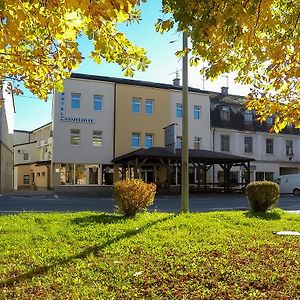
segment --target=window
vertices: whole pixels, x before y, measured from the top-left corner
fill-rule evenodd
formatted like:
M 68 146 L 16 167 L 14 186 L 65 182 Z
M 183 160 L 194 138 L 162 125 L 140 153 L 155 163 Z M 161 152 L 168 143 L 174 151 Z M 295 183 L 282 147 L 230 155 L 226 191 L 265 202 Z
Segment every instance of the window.
M 37 175 L 37 177 L 40 177 L 40 172 L 38 172 Z
M 226 135 L 221 135 L 221 151 L 230 151 L 230 136 Z
M 253 138 L 251 137 L 244 137 L 244 152 L 247 153 L 252 153 L 253 151 Z
M 94 111 L 103 111 L 103 96 L 99 95 L 94 95 L 94 102 L 93 100 L 94 106 Z
M 180 103 L 176 103 L 176 117 L 178 118 L 182 118 L 182 104 Z
M 153 134 L 147 133 L 145 135 L 145 148 L 149 148 L 153 147 Z
M 154 110 L 154 101 L 150 99 L 146 99 L 145 106 L 145 113 L 148 115 L 152 115 Z
M 176 149 L 181 149 L 182 147 L 182 137 L 181 136 L 177 136 L 176 139 Z
M 256 172 L 256 181 L 262 181 L 266 180 L 273 181 L 274 179 L 274 173 L 272 172 Z
M 30 175 L 23 175 L 23 184 L 29 184 L 30 182 Z
M 251 111 L 247 110 L 245 110 L 244 113 L 244 119 L 246 124 L 251 124 L 253 120 L 253 116 Z
M 273 118 L 272 117 L 268 117 L 266 120 L 266 123 L 268 126 L 272 126 L 273 124 Z
M 132 112 L 136 113 L 140 113 L 141 111 L 141 99 L 139 98 L 133 98 L 132 101 Z
M 199 120 L 200 118 L 201 110 L 201 106 L 199 105 L 194 105 L 194 119 Z
M 274 153 L 273 144 L 273 139 L 266 139 L 266 153 L 268 154 L 272 154 Z
M 45 174 L 47 173 L 43 172 L 41 173 L 42 177 L 45 177 Z
M 293 141 L 291 140 L 286 140 L 286 155 L 289 156 L 293 156 Z
M 71 129 L 70 131 L 71 137 L 70 141 L 71 145 L 79 145 L 80 143 L 80 130 L 78 129 Z
M 132 144 L 132 148 L 140 148 L 140 134 L 138 133 L 132 133 L 132 137 L 131 140 Z
M 96 147 L 101 147 L 102 145 L 102 131 L 98 130 L 93 130 L 93 146 Z
M 222 121 L 230 121 L 230 108 L 227 106 L 222 106 L 220 112 L 220 117 Z
M 71 108 L 74 109 L 80 109 L 80 102 L 81 94 L 77 93 L 71 93 Z
M 201 137 L 194 137 L 194 149 L 201 149 Z
M 25 161 L 29 161 L 29 153 L 24 153 L 23 156 L 23 160 Z

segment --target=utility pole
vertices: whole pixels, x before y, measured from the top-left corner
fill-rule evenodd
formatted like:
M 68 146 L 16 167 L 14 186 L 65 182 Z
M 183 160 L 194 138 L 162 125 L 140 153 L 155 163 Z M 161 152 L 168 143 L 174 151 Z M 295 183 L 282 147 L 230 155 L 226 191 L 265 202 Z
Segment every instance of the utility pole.
M 189 160 L 188 137 L 188 53 L 186 52 L 183 58 L 182 71 L 182 77 L 183 81 L 182 86 L 182 108 L 183 112 L 182 125 L 182 153 L 181 174 L 182 174 L 181 181 L 181 212 L 189 212 Z M 187 34 L 183 31 L 183 50 L 186 50 L 188 46 L 188 39 Z

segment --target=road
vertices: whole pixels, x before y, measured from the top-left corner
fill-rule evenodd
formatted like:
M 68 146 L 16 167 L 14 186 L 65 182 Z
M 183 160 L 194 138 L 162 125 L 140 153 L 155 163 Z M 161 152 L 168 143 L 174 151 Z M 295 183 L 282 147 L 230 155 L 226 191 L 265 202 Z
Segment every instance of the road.
M 51 212 L 60 212 L 91 211 L 114 212 L 114 200 L 110 197 L 103 198 L 97 197 L 86 197 L 43 195 L 18 196 L 16 195 L 3 195 L 0 198 L 0 213 L 16 213 L 26 211 Z M 248 203 L 245 196 L 240 194 L 224 194 L 220 195 L 212 195 L 190 196 L 190 211 L 193 212 L 223 210 L 241 210 L 249 208 Z M 153 205 L 148 209 L 151 211 L 157 210 L 163 212 L 180 212 L 180 196 L 162 196 L 156 198 Z M 287 196 L 281 196 L 278 206 L 284 210 L 293 211 L 300 210 L 300 197 L 289 195 Z

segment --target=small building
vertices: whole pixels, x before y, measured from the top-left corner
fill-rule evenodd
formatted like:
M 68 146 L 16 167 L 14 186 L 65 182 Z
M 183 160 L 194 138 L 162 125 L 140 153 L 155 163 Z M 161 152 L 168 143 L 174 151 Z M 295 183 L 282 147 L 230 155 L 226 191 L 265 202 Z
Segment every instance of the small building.
M 14 131 L 14 184 L 15 182 L 14 189 L 35 189 L 37 188 L 46 190 L 52 187 L 51 177 L 52 171 L 51 163 L 52 159 L 52 137 L 53 133 L 52 126 L 52 121 L 42 126 L 31 131 L 17 130 Z

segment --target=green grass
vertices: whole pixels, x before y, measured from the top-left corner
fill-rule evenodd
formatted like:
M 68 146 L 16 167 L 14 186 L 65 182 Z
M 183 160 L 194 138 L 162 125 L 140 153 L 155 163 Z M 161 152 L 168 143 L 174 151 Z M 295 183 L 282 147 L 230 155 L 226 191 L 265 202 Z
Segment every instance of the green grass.
M 287 214 L 280 210 L 275 210 L 265 214 L 255 214 L 248 212 L 220 212 L 184 214 L 143 213 L 132 219 L 126 219 L 119 215 L 86 212 L 82 213 L 50 214 L 24 213 L 17 215 L 0 216 L 0 299 L 240 299 L 300 299 L 300 237 L 278 236 L 272 232 L 284 230 L 300 230 L 300 215 Z

